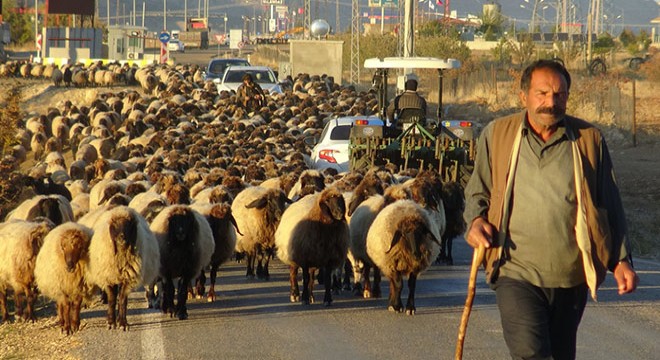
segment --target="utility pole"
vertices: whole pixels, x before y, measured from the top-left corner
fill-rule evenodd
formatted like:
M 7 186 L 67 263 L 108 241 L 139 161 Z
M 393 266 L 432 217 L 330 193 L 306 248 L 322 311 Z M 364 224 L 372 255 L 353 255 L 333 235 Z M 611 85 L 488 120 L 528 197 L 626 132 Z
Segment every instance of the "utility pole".
M 359 40 L 361 35 L 360 33 L 359 0 L 352 0 L 351 25 L 351 57 L 350 80 L 350 84 L 358 84 L 360 76 L 360 59 L 359 54 L 360 44 Z M 306 0 L 307 2 L 310 0 Z

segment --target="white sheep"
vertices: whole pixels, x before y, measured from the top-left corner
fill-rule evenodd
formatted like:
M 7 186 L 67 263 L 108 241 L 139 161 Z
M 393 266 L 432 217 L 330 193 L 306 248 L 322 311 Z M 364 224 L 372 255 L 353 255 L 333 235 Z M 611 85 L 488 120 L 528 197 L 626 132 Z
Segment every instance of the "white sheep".
M 297 181 L 291 189 L 287 197 L 293 201 L 295 201 L 307 195 L 322 191 L 325 187 L 325 177 L 317 170 L 309 169 L 303 171 L 299 176 Z
M 31 198 L 24 201 L 18 207 L 8 214 L 6 220 L 26 220 L 31 221 L 38 217 L 45 217 L 51 220 L 56 225 L 69 221 L 74 221 L 74 216 L 70 203 L 63 195 L 36 195 Z
M 2 322 L 7 321 L 9 317 L 7 307 L 7 292 L 10 287 L 14 290 L 15 316 L 17 320 L 23 316 L 26 320 L 35 320 L 33 311 L 35 296 L 34 269 L 36 257 L 43 243 L 44 238 L 55 225 L 48 220 L 35 222 L 20 220 L 13 220 L 0 225 L 0 311 L 2 315 Z M 23 299 L 25 299 L 26 307 L 26 313 L 23 312 Z
M 167 200 L 164 196 L 153 191 L 145 191 L 147 192 L 140 193 L 134 196 L 134 197 L 130 202 L 128 206 L 134 209 L 144 217 L 148 221 L 152 221 L 155 216 L 164 208 L 169 205 L 168 204 Z
M 369 257 L 366 250 L 367 234 L 374 220 L 380 211 L 386 206 L 398 200 L 411 199 L 411 194 L 408 188 L 402 185 L 392 185 L 386 189 L 384 195 L 372 195 L 362 202 L 357 207 L 350 218 L 349 224 L 350 232 L 350 245 L 348 257 L 352 264 L 354 277 L 353 290 L 356 295 L 361 295 L 365 298 L 380 297 L 381 293 L 380 284 L 381 277 L 380 270 L 373 263 Z M 372 266 L 374 271 L 374 280 L 373 287 L 370 279 L 370 273 Z
M 35 277 L 38 287 L 42 294 L 56 301 L 59 321 L 61 328 L 67 335 L 77 331 L 80 325 L 80 310 L 83 300 L 88 300 L 92 293 L 92 288 L 85 280 L 85 273 L 89 257 L 89 245 L 92 235 L 92 229 L 73 222 L 68 222 L 58 226 L 49 233 L 44 240 L 44 243 L 37 257 L 35 268 Z
M 232 204 L 232 212 L 242 233 L 237 235 L 236 252 L 247 254 L 247 269 L 246 276 L 255 277 L 255 260 L 258 260 L 256 275 L 260 278 L 269 279 L 268 263 L 274 252 L 275 243 L 274 235 L 285 207 L 290 201 L 281 190 L 256 186 L 249 187 L 238 193 Z
M 161 307 L 162 311 L 172 316 L 177 315 L 180 320 L 185 320 L 188 316 L 186 304 L 189 283 L 201 270 L 205 265 L 209 263 L 215 247 L 212 230 L 208 222 L 203 216 L 186 205 L 171 205 L 162 210 L 152 221 L 150 228 L 158 240 L 160 252 L 160 265 L 159 272 L 162 282 L 163 297 Z M 176 309 L 174 305 L 174 278 L 179 278 Z
M 314 301 L 312 290 L 313 284 L 313 275 L 316 268 L 323 269 L 323 282 L 325 287 L 324 304 L 328 307 L 332 302 L 330 277 L 333 269 L 342 264 L 347 254 L 349 238 L 349 230 L 345 219 L 346 207 L 343 196 L 337 189 L 330 187 L 317 194 L 309 195 L 290 205 L 285 211 L 275 234 L 275 240 L 278 258 L 290 266 L 291 302 L 298 301 L 299 292 L 297 281 L 297 269 L 301 266 L 303 275 L 303 286 L 302 301 L 304 305 Z
M 105 291 L 108 297 L 108 315 L 107 319 L 109 328 L 119 327 L 126 331 L 128 325 L 126 317 L 128 296 L 131 291 L 136 285 L 141 284 L 148 286 L 155 282 L 158 272 L 160 257 L 158 244 L 145 219 L 136 211 L 126 206 L 117 206 L 103 213 L 96 222 L 93 228 L 94 233 L 89 248 L 89 261 L 87 271 L 87 281 L 99 287 Z M 118 300 L 118 315 L 114 312 Z
M 429 266 L 439 253 L 440 240 L 432 231 L 432 220 L 427 211 L 413 200 L 399 200 L 385 207 L 377 216 L 371 226 L 367 235 L 367 254 L 384 275 L 390 279 L 390 288 L 388 310 L 396 312 L 402 312 L 403 308 L 401 300 L 402 276 L 407 275 L 409 293 L 406 308 L 406 314 L 413 315 L 416 311 L 414 298 L 417 276 Z

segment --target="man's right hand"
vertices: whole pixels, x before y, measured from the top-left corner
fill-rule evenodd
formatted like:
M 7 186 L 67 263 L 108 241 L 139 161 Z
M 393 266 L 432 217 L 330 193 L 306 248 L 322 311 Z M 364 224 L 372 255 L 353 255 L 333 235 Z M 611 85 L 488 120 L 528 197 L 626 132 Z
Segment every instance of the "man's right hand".
M 481 244 L 483 244 L 485 248 L 490 248 L 492 243 L 492 239 L 495 232 L 495 227 L 491 224 L 483 217 L 478 217 L 473 220 L 467 235 L 466 241 L 471 247 L 476 248 Z

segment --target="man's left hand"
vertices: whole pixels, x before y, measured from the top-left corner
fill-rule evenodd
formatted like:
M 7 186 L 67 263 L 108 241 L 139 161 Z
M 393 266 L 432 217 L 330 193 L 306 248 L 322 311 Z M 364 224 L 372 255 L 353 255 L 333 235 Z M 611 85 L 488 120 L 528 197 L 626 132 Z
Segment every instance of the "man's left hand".
M 618 287 L 618 293 L 621 295 L 634 292 L 639 282 L 639 278 L 629 262 L 624 260 L 625 261 L 620 261 L 618 265 L 614 268 L 614 277 L 617 283 Z

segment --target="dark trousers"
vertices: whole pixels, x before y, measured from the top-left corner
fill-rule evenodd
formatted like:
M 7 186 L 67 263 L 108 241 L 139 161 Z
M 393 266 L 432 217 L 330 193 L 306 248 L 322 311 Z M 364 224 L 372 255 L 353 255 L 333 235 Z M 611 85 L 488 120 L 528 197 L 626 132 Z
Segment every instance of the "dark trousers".
M 588 289 L 585 284 L 570 288 L 541 288 L 522 281 L 500 277 L 492 287 L 496 292 L 496 298 L 501 317 L 501 321 L 505 340 L 510 352 L 512 359 L 549 359 L 560 360 L 575 359 L 577 330 L 586 304 Z

